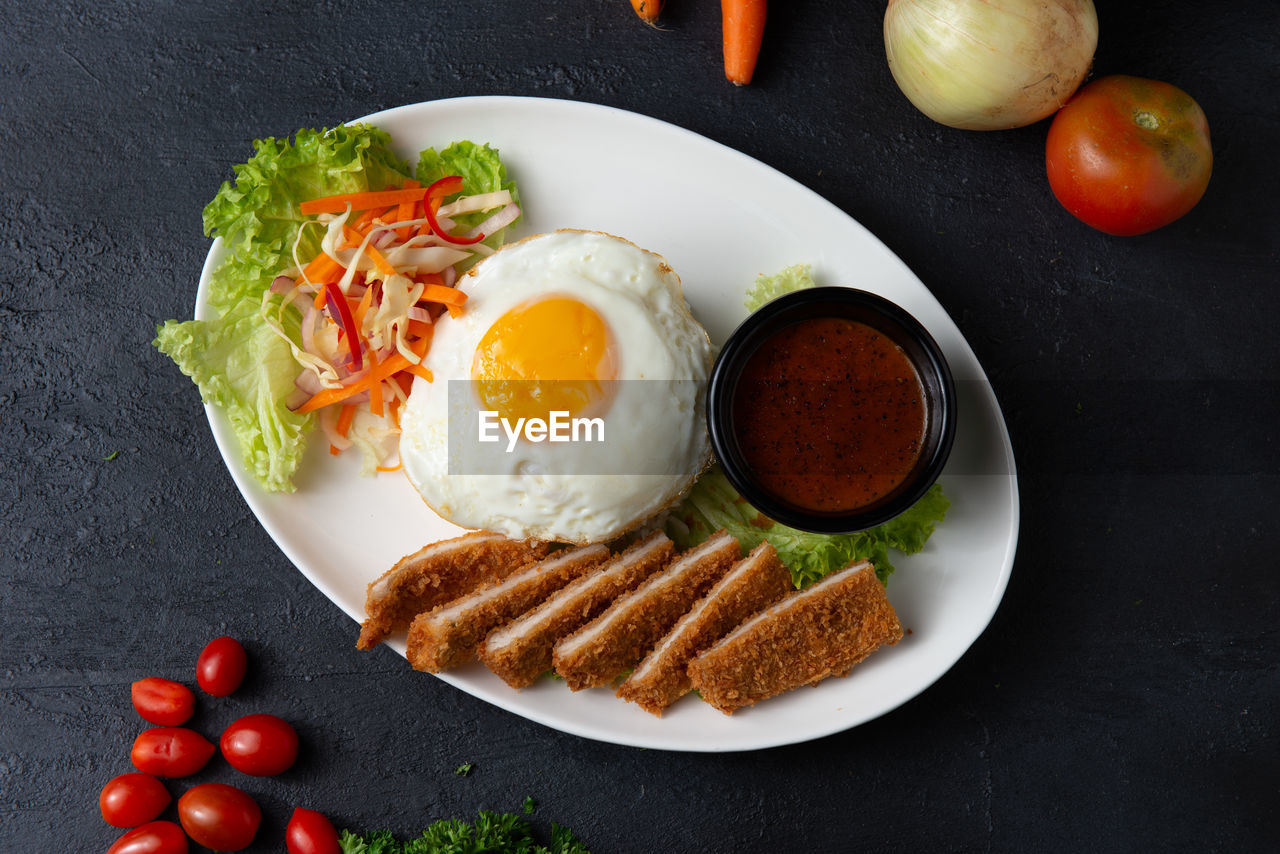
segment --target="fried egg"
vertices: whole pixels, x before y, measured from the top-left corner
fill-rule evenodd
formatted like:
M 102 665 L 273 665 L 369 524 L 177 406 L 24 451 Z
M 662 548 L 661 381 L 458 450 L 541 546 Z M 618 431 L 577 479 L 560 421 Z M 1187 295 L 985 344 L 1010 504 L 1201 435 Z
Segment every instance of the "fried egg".
M 703 396 L 712 357 L 708 335 L 687 309 L 679 278 L 662 257 L 611 234 L 563 229 L 510 244 L 475 266 L 457 285 L 469 295 L 462 314 L 439 319 L 425 363 L 434 380 L 416 379 L 401 418 L 400 456 L 407 477 L 429 506 L 444 518 L 466 528 L 491 530 L 514 537 L 583 544 L 608 541 L 634 528 L 676 502 L 710 461 Z

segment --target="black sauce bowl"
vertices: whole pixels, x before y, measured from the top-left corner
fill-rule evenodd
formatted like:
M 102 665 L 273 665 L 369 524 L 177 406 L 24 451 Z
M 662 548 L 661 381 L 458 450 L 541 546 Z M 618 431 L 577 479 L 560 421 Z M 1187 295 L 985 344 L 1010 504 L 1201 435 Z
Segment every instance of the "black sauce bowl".
M 956 394 L 952 373 L 936 341 L 914 317 L 891 301 L 865 291 L 842 287 L 822 287 L 800 290 L 775 299 L 749 316 L 731 335 L 718 355 L 709 379 L 707 412 L 711 446 L 727 479 L 750 504 L 773 520 L 804 531 L 826 534 L 850 533 L 874 527 L 894 518 L 918 501 L 937 480 L 948 459 L 956 431 Z M 745 366 L 760 345 L 780 330 L 804 320 L 835 317 L 863 323 L 889 338 L 903 351 L 917 372 L 924 391 L 925 426 L 921 451 L 912 469 L 895 489 L 873 502 L 851 510 L 824 512 L 799 507 L 767 491 L 754 475 L 733 430 L 735 392 Z

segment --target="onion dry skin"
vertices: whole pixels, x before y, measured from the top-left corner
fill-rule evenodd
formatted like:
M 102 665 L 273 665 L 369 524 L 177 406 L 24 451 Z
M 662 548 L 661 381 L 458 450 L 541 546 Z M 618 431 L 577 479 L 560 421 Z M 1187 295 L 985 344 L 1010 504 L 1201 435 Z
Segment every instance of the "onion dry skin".
M 886 52 L 892 76 L 909 100 L 927 116 L 947 126 L 973 130 L 997 130 L 1024 126 L 1050 116 L 1070 98 L 1088 73 L 1097 44 L 1098 22 L 1093 0 L 890 0 L 883 24 Z

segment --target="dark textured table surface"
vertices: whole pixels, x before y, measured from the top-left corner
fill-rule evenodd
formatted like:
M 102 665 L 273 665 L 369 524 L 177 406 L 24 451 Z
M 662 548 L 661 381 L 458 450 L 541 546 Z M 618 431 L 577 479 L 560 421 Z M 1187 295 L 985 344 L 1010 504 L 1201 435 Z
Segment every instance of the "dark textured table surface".
M 414 833 L 433 820 L 538 801 L 531 821 L 544 837 L 552 821 L 573 827 L 594 851 L 1266 851 L 1280 844 L 1278 563 L 1280 291 L 1277 287 L 1277 6 L 1272 2 L 1101 2 L 1096 74 L 1129 73 L 1172 81 L 1194 94 L 1210 118 L 1216 171 L 1203 202 L 1180 222 L 1143 238 L 1111 239 L 1070 218 L 1047 191 L 1042 154 L 1047 123 L 1005 133 L 958 132 L 933 123 L 907 104 L 888 74 L 880 31 L 884 2 L 774 2 L 755 84 L 736 90 L 721 77 L 717 3 L 670 0 L 666 32 L 646 31 L 622 0 L 194 3 L 134 1 L 0 3 L 0 332 L 10 358 L 0 377 L 3 481 L 0 485 L 0 846 L 9 851 L 103 851 L 116 835 L 97 814 L 99 787 L 128 768 L 127 749 L 141 725 L 127 701 L 131 681 L 158 673 L 188 680 L 200 645 L 220 632 L 243 638 L 253 662 L 243 701 L 294 720 L 303 740 L 303 759 L 285 776 L 246 783 L 266 812 L 254 851 L 279 851 L 286 817 L 297 802 L 328 812 L 338 825 Z M 188 316 L 205 251 L 199 211 L 256 138 L 335 123 L 397 104 L 476 94 L 532 95 L 602 103 L 664 119 L 747 153 L 806 184 L 870 228 L 926 282 L 969 339 L 1001 399 L 1019 463 L 1022 527 L 1013 577 L 992 625 L 952 670 L 917 698 L 879 720 L 815 742 L 745 754 L 689 755 L 600 744 L 536 725 L 415 673 L 394 652 L 356 653 L 353 623 L 292 566 L 249 512 L 220 459 L 194 387 L 150 345 L 157 321 Z M 195 726 L 215 734 L 244 707 L 202 700 Z M 223 764 L 195 779 L 235 781 Z

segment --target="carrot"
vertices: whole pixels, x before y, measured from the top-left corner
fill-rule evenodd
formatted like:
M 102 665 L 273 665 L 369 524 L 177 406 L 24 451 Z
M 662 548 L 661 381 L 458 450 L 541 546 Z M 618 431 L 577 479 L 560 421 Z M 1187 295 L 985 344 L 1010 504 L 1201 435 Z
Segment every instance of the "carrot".
M 335 429 L 339 436 L 347 437 L 354 417 L 356 407 L 351 405 L 343 405 L 335 425 Z M 330 443 L 329 450 L 330 455 L 336 456 L 341 453 L 341 449 Z
M 399 352 L 395 352 L 384 361 L 373 367 L 357 382 L 338 388 L 325 388 L 311 397 L 296 411 L 301 415 L 347 399 L 352 396 L 371 389 L 375 383 L 379 383 L 402 370 L 416 368 L 427 371 L 411 361 Z M 424 338 L 410 344 L 411 351 L 421 359 L 430 343 L 430 338 Z
M 467 294 L 457 289 L 431 283 L 426 283 L 420 301 L 437 302 L 445 304 L 446 306 L 459 307 L 463 306 L 467 300 Z
M 405 202 L 415 202 L 425 198 L 426 192 L 421 188 L 408 188 L 404 189 L 339 194 L 305 201 L 300 204 L 300 212 L 304 215 L 311 215 L 323 213 L 343 213 L 349 206 L 354 210 L 365 210 L 376 207 L 396 206 Z
M 722 0 L 723 51 L 725 74 L 728 80 L 738 86 L 750 84 L 755 69 L 761 45 L 766 15 L 766 0 Z
M 346 268 L 323 252 L 306 265 L 301 275 L 295 279 L 295 283 L 301 284 L 307 281 L 317 284 L 322 284 L 329 280 L 336 281 L 345 273 Z
M 395 275 L 397 272 L 382 253 L 369 242 L 365 247 L 365 251 L 373 261 L 378 270 L 387 276 Z M 348 242 L 354 241 L 358 246 L 366 237 L 359 235 L 351 228 L 344 225 L 343 230 L 344 236 Z
M 371 306 L 373 291 L 374 289 L 372 285 L 365 289 L 364 293 L 354 309 L 353 314 L 354 325 L 356 330 L 362 330 L 364 318 Z
M 657 20 L 663 8 L 663 0 L 631 0 L 631 4 L 635 12 L 642 21 L 652 26 L 656 25 Z
M 433 375 L 430 370 L 421 365 L 410 365 L 407 369 L 416 376 L 423 378 L 428 382 L 433 382 Z
M 381 417 L 384 413 L 383 386 L 381 381 L 372 385 L 370 389 L 370 410 L 371 414 Z M 369 354 L 372 364 L 372 368 L 376 368 L 377 364 L 375 355 L 371 351 Z
M 416 201 L 407 201 L 399 204 L 395 217 L 396 221 L 406 221 L 414 218 L 414 214 L 417 203 Z M 413 226 L 406 226 L 401 228 L 397 232 L 399 237 L 402 242 L 408 241 L 413 230 Z M 404 182 L 403 189 L 416 189 L 421 186 L 415 179 Z
M 344 405 L 342 408 L 336 423 L 336 432 L 343 437 L 347 436 L 354 418 L 356 407 L 351 405 Z

